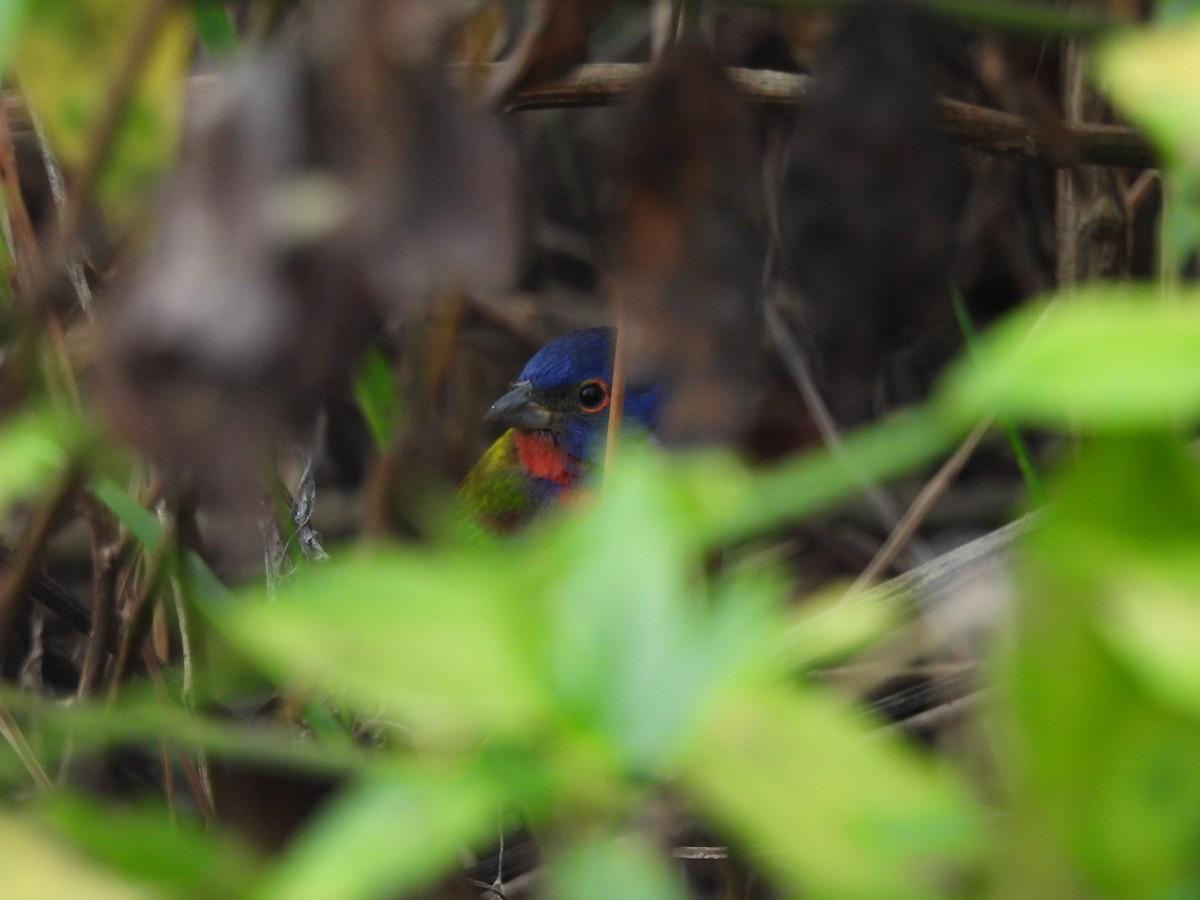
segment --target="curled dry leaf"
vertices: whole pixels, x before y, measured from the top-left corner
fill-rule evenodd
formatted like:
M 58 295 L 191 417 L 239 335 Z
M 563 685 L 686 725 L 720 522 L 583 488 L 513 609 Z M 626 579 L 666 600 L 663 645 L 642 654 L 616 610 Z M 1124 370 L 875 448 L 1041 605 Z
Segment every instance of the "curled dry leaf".
M 157 241 L 105 325 L 103 378 L 112 412 L 124 431 L 176 475 L 191 470 L 204 486 L 243 489 L 272 440 L 309 422 L 325 394 L 348 374 L 370 329 L 383 317 L 418 314 L 447 290 L 497 290 L 513 276 L 518 238 L 514 155 L 496 119 L 470 108 L 440 80 L 435 52 L 447 30 L 447 6 L 415 0 L 356 0 L 324 7 L 301 41 L 255 57 L 230 76 L 196 124 L 174 185 L 165 202 Z
M 630 376 L 656 380 L 666 386 L 669 396 L 662 432 L 667 441 L 692 442 L 735 438 L 747 424 L 758 389 L 757 311 L 764 246 L 764 218 L 755 168 L 759 157 L 753 121 L 721 67 L 703 46 L 684 45 L 667 53 L 632 103 L 627 132 L 617 158 L 618 185 L 612 219 L 613 282 L 627 330 Z
M 931 61 L 936 54 L 933 31 L 919 12 L 893 0 L 872 0 L 849 11 L 821 61 L 809 104 L 799 110 L 780 198 L 781 258 L 784 279 L 806 300 L 813 338 L 821 355 L 832 409 L 846 425 L 862 420 L 868 411 L 881 359 L 938 305 L 948 310 L 947 286 L 965 194 L 965 171 L 959 153 L 938 130 Z

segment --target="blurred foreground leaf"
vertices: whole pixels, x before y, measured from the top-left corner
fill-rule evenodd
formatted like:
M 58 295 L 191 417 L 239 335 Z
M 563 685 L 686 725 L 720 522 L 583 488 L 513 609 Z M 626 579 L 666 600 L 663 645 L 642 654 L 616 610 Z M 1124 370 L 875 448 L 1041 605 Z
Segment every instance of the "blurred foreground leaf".
M 1200 617 L 1200 566 L 1195 561 L 1200 535 L 1200 475 L 1189 452 L 1166 436 L 1136 436 L 1095 440 L 1084 447 L 1077 463 L 1056 483 L 1047 515 L 1030 539 L 1012 643 L 1003 656 L 1001 675 L 1007 771 L 1014 793 L 998 847 L 998 874 L 1009 895 L 1191 896 L 1200 884 L 1200 864 L 1194 851 L 1200 840 L 1200 724 L 1194 699 L 1184 700 L 1195 664 L 1185 661 L 1182 645 L 1200 642 L 1194 628 Z
M 126 880 L 99 865 L 89 862 L 48 835 L 41 826 L 7 817 L 0 817 L 0 844 L 10 865 L 5 866 L 4 891 L 7 896 L 25 898 L 53 898 L 86 897 L 90 900 L 137 900 L 158 896 L 154 891 Z
M 729 694 L 713 712 L 683 766 L 683 785 L 718 826 L 787 887 L 787 894 L 809 897 L 933 897 L 947 894 L 954 875 L 974 852 L 978 836 L 966 803 L 950 779 L 889 736 L 828 698 L 809 690 L 762 689 Z
M 606 484 L 593 508 L 565 523 L 537 567 L 547 569 L 553 582 L 547 602 L 551 630 L 547 644 L 553 683 L 559 690 L 570 713 L 614 739 L 627 765 L 649 772 L 674 760 L 709 698 L 751 661 L 760 659 L 771 618 L 766 613 L 780 601 L 779 585 L 769 585 L 774 596 L 765 596 L 747 583 L 717 606 L 705 603 L 699 553 L 687 538 L 687 508 L 670 489 L 668 461 L 658 453 L 630 454 L 617 477 Z
M 1200 53 L 1200 18 L 1194 14 L 1190 18 L 1167 25 L 1130 30 L 1117 34 L 1101 45 L 1095 57 L 1095 64 L 1099 78 L 1112 99 L 1176 162 L 1200 169 L 1200 69 L 1195 65 Z
M 10 56 L 16 46 L 32 0 L 0 0 L 0 66 L 7 67 Z
M 349 900 L 395 895 L 397 891 L 407 891 L 453 869 L 464 851 L 501 832 L 500 809 L 508 798 L 498 780 L 464 770 L 449 768 L 443 771 L 421 770 L 377 776 L 352 786 L 326 806 L 254 895 L 259 900 Z
M 1200 715 L 1200 580 L 1196 583 L 1194 591 L 1182 592 L 1177 585 L 1163 587 L 1154 583 L 1133 581 L 1123 592 L 1114 598 L 1104 635 L 1115 652 L 1143 682 L 1149 692 L 1193 715 Z
M 884 482 L 933 462 L 950 449 L 975 424 L 952 423 L 934 411 L 921 408 L 903 411 L 890 418 L 847 434 L 839 451 L 811 450 L 766 468 L 753 470 L 729 455 L 709 453 L 676 456 L 663 475 L 663 489 L 675 492 L 681 531 L 698 546 L 735 541 L 811 516 L 859 493 L 868 485 Z
M 41 819 L 65 837 L 89 857 L 126 877 L 158 888 L 191 896 L 237 896 L 247 889 L 255 871 L 253 860 L 240 847 L 188 820 L 174 821 L 165 809 L 128 807 L 122 808 L 99 804 L 76 794 L 61 792 L 49 798 L 40 810 Z
M 903 602 L 897 598 L 868 594 L 846 598 L 846 585 L 836 585 L 818 596 L 809 598 L 790 618 L 791 624 L 782 631 L 776 642 L 783 662 L 789 669 L 804 671 L 843 660 L 885 637 L 903 622 Z
M 15 715 L 20 715 L 30 733 L 36 733 L 44 765 L 57 765 L 67 751 L 100 750 L 119 745 L 156 743 L 165 737 L 181 747 L 202 749 L 213 757 L 274 766 L 298 772 L 336 776 L 374 770 L 381 761 L 357 744 L 298 741 L 288 732 L 255 727 L 225 719 L 218 720 L 149 696 L 123 696 L 118 703 L 91 702 L 66 707 L 17 690 L 0 686 L 0 703 Z M 9 777 L 21 769 L 6 743 L 0 743 L 0 777 Z
M 328 689 L 361 714 L 394 717 L 424 737 L 476 739 L 485 733 L 524 734 L 546 713 L 546 694 L 535 675 L 532 653 L 536 620 L 520 607 L 522 588 L 518 572 L 483 555 L 394 550 L 341 556 L 300 579 L 273 602 L 258 590 L 218 613 L 217 622 L 230 638 L 285 686 Z
M 635 839 L 607 840 L 598 838 L 584 841 L 571 847 L 564 853 L 552 860 L 549 874 L 555 897 L 561 900 L 673 900 L 686 900 L 691 896 L 684 888 L 681 877 L 669 868 L 662 857 Z
M 1123 430 L 1193 423 L 1200 419 L 1200 295 L 1190 293 L 1166 303 L 1154 287 L 1123 284 L 1096 284 L 1082 287 L 1068 299 L 1025 307 L 985 335 L 974 358 L 960 363 L 948 376 L 941 398 L 942 408 L 963 424 L 997 414 L 1022 424 Z
M 68 414 L 46 408 L 33 407 L 0 425 L 0 517 L 5 516 L 12 505 L 30 498 L 49 485 L 67 464 L 72 454 L 77 451 L 84 436 L 83 424 Z

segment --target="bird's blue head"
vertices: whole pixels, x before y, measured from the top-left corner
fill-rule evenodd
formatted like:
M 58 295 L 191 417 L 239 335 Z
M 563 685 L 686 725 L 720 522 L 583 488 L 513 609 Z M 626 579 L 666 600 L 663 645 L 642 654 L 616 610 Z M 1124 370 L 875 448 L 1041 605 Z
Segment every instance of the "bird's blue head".
M 588 461 L 602 448 L 608 427 L 615 338 L 612 328 L 591 328 L 570 333 L 547 344 L 531 358 L 510 390 L 492 406 L 486 417 L 547 441 L 576 461 Z M 624 393 L 623 422 L 651 432 L 656 427 L 662 392 L 655 386 L 628 385 Z

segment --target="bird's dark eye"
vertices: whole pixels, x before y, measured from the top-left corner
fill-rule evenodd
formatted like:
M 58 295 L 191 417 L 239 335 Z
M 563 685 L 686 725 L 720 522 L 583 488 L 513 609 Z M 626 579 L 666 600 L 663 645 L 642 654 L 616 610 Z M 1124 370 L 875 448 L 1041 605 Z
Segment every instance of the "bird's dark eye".
M 590 413 L 598 412 L 608 406 L 609 394 L 607 386 L 600 380 L 587 381 L 580 386 L 578 394 L 579 403 L 583 410 Z

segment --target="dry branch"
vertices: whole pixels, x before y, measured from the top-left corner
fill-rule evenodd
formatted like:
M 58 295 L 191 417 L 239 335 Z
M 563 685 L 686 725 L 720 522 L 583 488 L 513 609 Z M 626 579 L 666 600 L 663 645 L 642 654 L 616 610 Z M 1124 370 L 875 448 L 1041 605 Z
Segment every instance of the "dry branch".
M 939 96 L 937 100 L 943 130 L 955 140 L 967 146 L 996 155 L 1042 159 L 1056 165 L 1079 163 L 1121 166 L 1150 167 L 1156 164 L 1152 147 L 1138 132 L 1126 127 L 1103 125 L 1061 125 L 1061 133 L 1054 134 L 1023 117 Z M 651 67 L 643 64 L 614 63 L 583 65 L 561 81 L 519 91 L 506 105 L 509 111 L 610 105 L 627 97 L 647 75 Z M 731 68 L 726 71 L 746 99 L 768 108 L 789 108 L 804 102 L 813 80 L 810 76 L 766 70 Z

